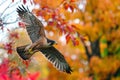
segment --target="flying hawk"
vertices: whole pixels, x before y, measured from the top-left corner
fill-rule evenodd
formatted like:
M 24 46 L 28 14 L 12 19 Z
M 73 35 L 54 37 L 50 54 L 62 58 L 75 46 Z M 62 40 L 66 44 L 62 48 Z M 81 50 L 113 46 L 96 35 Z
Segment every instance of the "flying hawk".
M 30 12 L 28 8 L 25 8 L 22 4 L 21 8 L 20 6 L 18 6 L 17 11 L 18 14 L 22 20 L 26 25 L 26 29 L 29 36 L 32 42 L 32 44 L 22 46 L 18 47 L 17 48 L 17 52 L 22 59 L 26 60 L 30 58 L 34 53 L 39 51 L 43 53 L 42 54 L 58 69 L 59 70 L 67 73 L 71 73 L 72 71 L 72 70 L 69 65 L 66 61 L 63 55 L 54 47 L 53 46 L 56 42 L 47 38 L 44 31 L 44 27 L 40 20 L 35 16 L 34 16 L 32 12 Z

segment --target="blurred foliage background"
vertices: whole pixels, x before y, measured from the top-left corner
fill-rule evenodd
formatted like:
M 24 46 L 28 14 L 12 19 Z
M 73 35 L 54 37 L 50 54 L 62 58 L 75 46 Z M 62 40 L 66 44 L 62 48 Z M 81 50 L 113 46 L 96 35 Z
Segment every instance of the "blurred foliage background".
M 32 12 L 41 20 L 44 25 L 47 37 L 51 39 L 58 41 L 58 45 L 54 45 L 65 57 L 68 62 L 72 68 L 73 70 L 72 74 L 68 74 L 61 72 L 57 70 L 48 62 L 44 56 L 39 53 L 34 54 L 31 58 L 31 59 L 27 61 L 23 61 L 17 54 L 15 49 L 17 46 L 21 46 L 32 42 L 30 40 L 27 34 L 24 25 L 21 24 L 23 23 L 17 23 L 20 27 L 14 30 L 7 31 L 9 32 L 9 43 L 2 43 L 2 41 L 0 45 L 3 50 L 5 51 L 1 51 L 0 57 L 2 61 L 0 67 L 5 66 L 3 63 L 5 60 L 3 60 L 7 58 L 7 64 L 9 63 L 8 68 L 5 72 L 12 72 L 17 74 L 18 72 L 18 79 L 13 77 L 14 79 L 18 80 L 31 80 L 120 80 L 120 35 L 119 37 L 120 31 L 120 0 L 32 0 L 21 0 L 21 2 L 26 6 L 28 1 L 29 2 L 33 5 L 34 5 Z M 1 18 L 1 22 L 0 23 L 1 29 L 4 29 L 2 22 L 2 18 L 0 17 Z M 10 80 L 5 78 L 3 78 L 0 74 L 0 79 L 3 80 Z M 9 56 L 4 58 L 2 56 L 3 56 L 6 52 Z M 20 79 L 20 76 L 24 77 L 28 74 L 28 78 L 22 78 Z M 11 0 L 13 4 L 16 1 L 12 0 Z M 6 73 L 8 77 L 11 74 L 7 73 Z M 0 71 L 1 73 L 3 69 L 1 69 Z

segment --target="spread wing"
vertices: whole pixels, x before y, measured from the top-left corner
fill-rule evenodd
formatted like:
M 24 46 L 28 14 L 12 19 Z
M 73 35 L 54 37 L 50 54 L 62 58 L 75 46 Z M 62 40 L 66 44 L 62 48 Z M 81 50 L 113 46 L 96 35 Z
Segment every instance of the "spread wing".
M 29 36 L 33 43 L 37 41 L 41 36 L 45 36 L 44 27 L 42 23 L 40 21 L 36 16 L 34 16 L 32 12 L 30 12 L 28 8 L 25 8 L 22 4 L 21 8 L 20 5 L 17 9 L 18 14 L 22 20 L 26 25 L 26 28 Z
M 57 49 L 53 47 L 48 47 L 50 48 L 41 48 L 43 49 L 39 48 L 37 51 L 38 51 L 38 50 L 42 52 L 47 59 L 59 70 L 64 72 L 71 73 L 72 71 L 72 70 L 69 65 L 66 61 L 64 57 Z M 30 58 L 36 51 L 34 50 L 30 53 L 26 51 L 24 51 L 24 50 L 27 45 L 23 46 L 17 47 L 17 52 L 21 58 L 25 60 L 30 59 Z
M 40 50 L 51 63 L 59 70 L 64 72 L 71 73 L 72 71 L 72 70 L 69 65 L 66 61 L 64 57 L 57 49 L 53 47 L 49 47 L 49 48 L 40 49 Z
M 39 41 L 37 40 L 41 37 L 45 37 L 44 27 L 43 26 L 41 22 L 30 12 L 28 8 L 26 9 L 22 4 L 22 7 L 18 7 L 17 10 L 18 13 L 22 20 L 22 21 L 26 23 L 26 28 L 29 36 L 33 43 L 37 41 Z M 42 52 L 45 56 L 55 67 L 61 71 L 69 73 L 73 72 L 72 71 L 69 65 L 66 61 L 64 57 L 56 48 L 52 47 L 47 47 L 49 48 L 41 48 L 37 49 L 38 52 L 38 50 Z M 34 49 L 32 53 L 26 52 L 24 50 L 26 46 L 27 45 L 19 47 L 18 46 L 17 51 L 20 56 L 21 57 L 25 60 L 30 58 L 36 51 L 36 49 L 34 52 Z

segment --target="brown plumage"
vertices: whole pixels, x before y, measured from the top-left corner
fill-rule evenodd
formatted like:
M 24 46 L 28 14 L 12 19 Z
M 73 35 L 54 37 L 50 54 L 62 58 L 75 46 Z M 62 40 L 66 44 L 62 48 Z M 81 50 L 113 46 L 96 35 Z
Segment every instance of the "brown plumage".
M 17 9 L 18 14 L 22 20 L 22 21 L 26 23 L 26 28 L 28 35 L 30 38 L 32 42 L 33 43 L 29 45 L 25 45 L 23 46 L 17 47 L 17 51 L 21 58 L 25 60 L 29 59 L 34 53 L 39 51 L 42 52 L 45 57 L 59 70 L 67 73 L 71 73 L 72 71 L 69 65 L 66 61 L 63 55 L 55 48 L 53 46 L 56 42 L 47 38 L 45 35 L 43 24 L 42 25 L 41 21 L 30 12 L 28 8 L 26 9 L 22 4 L 22 7 L 19 6 Z

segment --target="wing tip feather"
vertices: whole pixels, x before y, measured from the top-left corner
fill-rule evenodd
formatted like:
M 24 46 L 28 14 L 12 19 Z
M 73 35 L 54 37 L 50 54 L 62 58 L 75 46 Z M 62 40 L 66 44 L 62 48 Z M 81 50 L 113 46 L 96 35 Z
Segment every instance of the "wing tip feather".
M 30 12 L 28 8 L 29 7 L 25 8 L 24 5 L 20 5 L 22 6 L 18 6 L 18 8 L 16 10 L 19 15 L 22 15 L 27 12 Z
M 57 49 L 53 47 L 48 47 L 50 48 L 40 49 L 39 49 L 44 55 L 48 60 L 49 61 L 51 62 L 56 69 L 62 72 L 67 72 L 65 73 L 71 74 L 73 71 L 67 62 L 64 57 Z
M 69 65 L 67 69 L 66 68 L 66 73 L 71 74 L 73 71 L 70 67 Z

